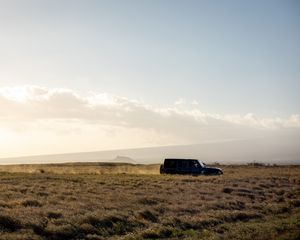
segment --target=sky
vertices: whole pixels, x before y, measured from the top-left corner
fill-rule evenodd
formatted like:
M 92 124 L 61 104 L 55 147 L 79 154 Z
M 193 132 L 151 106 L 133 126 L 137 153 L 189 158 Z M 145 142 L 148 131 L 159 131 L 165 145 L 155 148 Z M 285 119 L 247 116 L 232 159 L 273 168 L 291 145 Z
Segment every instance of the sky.
M 300 2 L 295 0 L 279 1 L 192 1 L 166 0 L 158 1 L 142 0 L 110 1 L 76 0 L 0 0 L 0 157 L 112 149 L 199 143 L 211 141 L 225 141 L 236 139 L 289 136 L 300 135 Z

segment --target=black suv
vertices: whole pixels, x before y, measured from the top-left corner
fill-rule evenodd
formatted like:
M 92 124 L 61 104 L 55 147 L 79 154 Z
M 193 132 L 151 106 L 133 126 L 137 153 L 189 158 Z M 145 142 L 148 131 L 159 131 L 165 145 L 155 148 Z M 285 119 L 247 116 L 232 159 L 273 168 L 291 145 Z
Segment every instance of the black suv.
M 223 170 L 219 168 L 210 167 L 206 166 L 203 162 L 196 159 L 164 159 L 164 164 L 160 166 L 160 173 L 163 174 L 182 174 L 203 175 L 219 175 L 223 174 Z

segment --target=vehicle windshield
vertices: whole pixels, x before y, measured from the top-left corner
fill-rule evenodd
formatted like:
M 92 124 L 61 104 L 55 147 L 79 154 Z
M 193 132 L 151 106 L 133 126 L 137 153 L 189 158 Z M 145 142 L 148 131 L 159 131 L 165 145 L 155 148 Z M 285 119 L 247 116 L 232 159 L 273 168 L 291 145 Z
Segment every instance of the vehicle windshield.
M 199 163 L 202 168 L 206 166 L 205 165 L 202 161 L 198 160 Z

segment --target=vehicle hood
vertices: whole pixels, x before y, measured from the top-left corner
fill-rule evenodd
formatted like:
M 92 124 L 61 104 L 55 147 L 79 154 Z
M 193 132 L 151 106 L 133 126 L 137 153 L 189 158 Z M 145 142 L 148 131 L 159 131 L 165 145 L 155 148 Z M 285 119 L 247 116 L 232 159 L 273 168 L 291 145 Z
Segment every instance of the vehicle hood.
M 220 168 L 214 167 L 209 167 L 205 166 L 204 169 L 209 170 L 213 170 L 224 171 Z

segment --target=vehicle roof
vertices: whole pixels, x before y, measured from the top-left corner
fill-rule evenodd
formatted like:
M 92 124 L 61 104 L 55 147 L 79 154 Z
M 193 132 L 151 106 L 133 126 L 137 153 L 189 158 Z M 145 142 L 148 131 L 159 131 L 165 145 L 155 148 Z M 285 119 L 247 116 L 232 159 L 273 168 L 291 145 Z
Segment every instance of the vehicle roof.
M 165 161 L 168 160 L 177 160 L 175 161 L 184 160 L 192 161 L 196 160 L 197 161 L 202 161 L 198 159 L 191 159 L 177 158 L 166 158 Z

